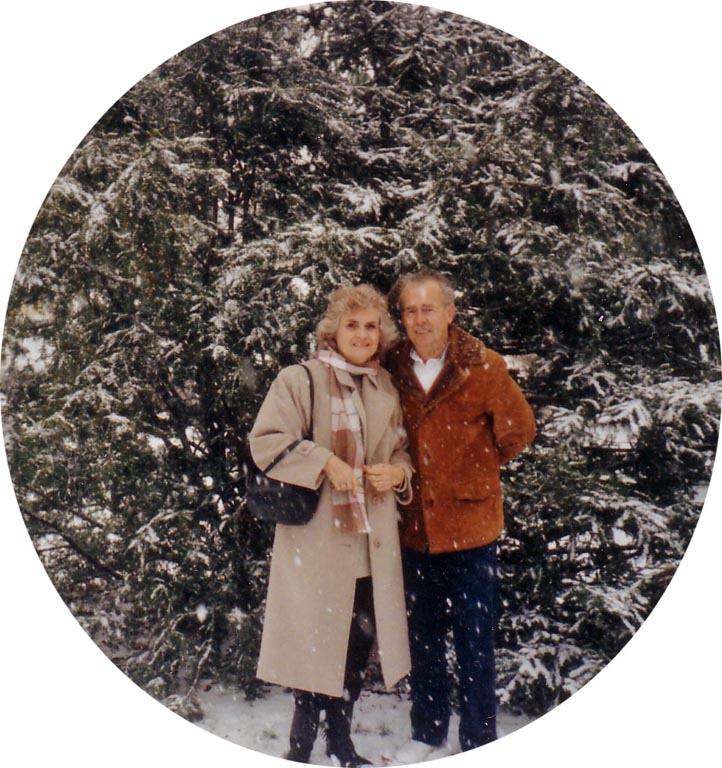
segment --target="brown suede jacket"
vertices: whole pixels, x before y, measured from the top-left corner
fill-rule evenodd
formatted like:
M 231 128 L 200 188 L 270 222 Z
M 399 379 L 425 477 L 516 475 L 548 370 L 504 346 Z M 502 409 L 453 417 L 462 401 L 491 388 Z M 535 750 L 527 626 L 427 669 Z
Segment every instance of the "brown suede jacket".
M 414 373 L 410 341 L 403 340 L 390 350 L 384 362 L 399 392 L 414 470 L 412 503 L 402 510 L 402 545 L 422 552 L 439 553 L 484 546 L 499 537 L 504 525 L 500 476 L 500 467 L 531 443 L 537 433 L 533 413 L 520 389 L 511 377 L 502 357 L 462 330 L 452 324 L 444 367 L 429 392 L 425 393 Z

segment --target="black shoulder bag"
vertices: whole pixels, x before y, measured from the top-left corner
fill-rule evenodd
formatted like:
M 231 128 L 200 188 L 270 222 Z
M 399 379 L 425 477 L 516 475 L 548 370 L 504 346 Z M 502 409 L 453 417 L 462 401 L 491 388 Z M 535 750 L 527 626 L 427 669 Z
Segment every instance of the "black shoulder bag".
M 248 477 L 246 492 L 246 508 L 256 517 L 267 522 L 288 525 L 301 525 L 310 521 L 316 511 L 321 491 L 271 479 L 267 474 L 284 458 L 293 451 L 302 440 L 296 440 L 282 451 L 265 470 Z M 304 366 L 309 382 L 311 401 L 310 433 L 308 439 L 313 439 L 313 422 L 314 388 L 312 377 L 308 368 Z

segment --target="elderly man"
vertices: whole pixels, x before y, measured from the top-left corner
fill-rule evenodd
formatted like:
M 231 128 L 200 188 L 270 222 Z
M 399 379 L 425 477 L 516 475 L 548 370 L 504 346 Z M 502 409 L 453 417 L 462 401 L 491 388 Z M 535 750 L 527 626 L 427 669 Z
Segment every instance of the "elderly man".
M 403 512 L 402 542 L 411 652 L 412 741 L 398 757 L 408 763 L 442 755 L 449 728 L 449 674 L 445 651 L 445 637 L 451 629 L 458 664 L 460 717 L 459 738 L 462 751 L 478 747 L 496 739 L 496 710 L 494 645 L 497 600 L 496 541 L 503 527 L 500 469 L 534 439 L 536 428 L 531 408 L 509 373 L 502 357 L 452 323 L 455 317 L 454 288 L 442 274 L 430 270 L 402 276 L 391 292 L 407 336 L 390 351 L 385 362 L 399 392 L 414 466 L 413 501 Z

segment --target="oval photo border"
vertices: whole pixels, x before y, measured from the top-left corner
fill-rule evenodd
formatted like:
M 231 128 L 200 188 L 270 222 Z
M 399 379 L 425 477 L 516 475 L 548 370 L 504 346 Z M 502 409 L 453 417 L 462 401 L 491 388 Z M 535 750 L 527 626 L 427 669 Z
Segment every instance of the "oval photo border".
M 714 86 L 712 11 L 687 6 L 684 22 L 670 9 L 656 9 L 653 26 L 644 10 L 619 2 L 605 4 L 605 23 L 565 2 L 545 3 L 543 13 L 527 2 L 477 4 L 441 1 L 428 4 L 498 27 L 555 58 L 609 103 L 651 152 L 691 222 L 717 302 L 720 295 L 720 269 L 711 259 L 721 248 L 713 217 L 707 179 L 713 179 L 712 105 L 703 101 Z M 5 72 L 24 80 L 12 61 L 28 62 L 28 50 L 40 66 L 10 95 L 17 129 L 3 138 L 13 153 L 5 209 L 3 276 L 4 308 L 25 237 L 39 206 L 63 163 L 104 110 L 169 55 L 230 24 L 294 4 L 253 1 L 242 5 L 210 0 L 201 6 L 179 3 L 152 10 L 138 2 L 124 4 L 127 23 L 118 28 L 110 14 L 93 15 L 90 3 L 69 0 L 54 12 L 49 1 L 13 11 Z M 236 764 L 243 757 L 234 745 L 203 733 L 149 698 L 111 665 L 78 625 L 47 578 L 26 533 L 4 461 L 2 480 L 6 509 L 2 528 L 5 614 L 17 637 L 3 639 L 3 653 L 10 669 L 10 696 L 18 720 L 11 729 L 10 741 L 45 759 L 73 753 L 76 766 L 93 765 L 102 756 L 109 765 L 126 765 L 131 760 L 172 760 L 179 767 L 210 759 L 219 766 Z M 624 755 L 625 760 L 658 758 L 665 765 L 677 754 L 691 760 L 710 752 L 715 734 L 712 713 L 703 712 L 705 691 L 715 687 L 712 641 L 720 620 L 702 612 L 704 592 L 714 580 L 712 542 L 720 540 L 720 522 L 710 511 L 720 506 L 720 466 L 716 465 L 706 503 L 692 541 L 664 597 L 636 636 L 598 677 L 564 705 L 487 749 L 508 764 L 565 765 L 591 749 L 595 766 Z M 126 40 L 127 54 L 114 63 L 112 83 L 87 96 L 83 108 L 70 116 L 27 107 L 26 94 L 40 105 L 45 94 L 53 104 L 72 79 L 73 70 L 109 29 Z M 606 40 L 614 58 L 622 57 L 611 36 L 612 19 L 624 19 L 623 40 L 634 40 L 636 63 L 646 62 L 649 68 L 631 78 L 618 61 L 598 60 L 596 46 L 584 45 L 584 31 Z M 685 119 L 669 125 L 657 101 L 672 82 L 676 98 L 682 83 L 687 84 Z M 279 765 L 273 758 L 246 749 L 254 764 Z M 51 661 L 67 667 L 61 671 L 38 656 L 52 644 Z M 27 127 L 27 115 L 37 115 L 42 132 Z M 677 78 L 671 77 L 670 46 L 674 41 Z M 139 46 L 133 39 L 132 28 L 146 29 Z M 43 30 L 37 27 L 39 6 L 45 6 Z M 34 166 L 26 179 L 20 158 Z M 455 756 L 461 766 L 479 756 Z M 41 73 L 50 64 L 54 71 L 50 80 Z M 72 51 L 72 61 L 63 61 L 63 49 Z M 574 22 L 571 26 L 559 22 L 564 13 Z M 37 153 L 37 141 L 48 144 Z M 612 733 L 609 743 L 598 736 Z M 180 18 L 169 23 L 169 12 Z M 95 75 L 102 79 L 104 63 Z M 641 79 L 646 93 L 638 94 Z

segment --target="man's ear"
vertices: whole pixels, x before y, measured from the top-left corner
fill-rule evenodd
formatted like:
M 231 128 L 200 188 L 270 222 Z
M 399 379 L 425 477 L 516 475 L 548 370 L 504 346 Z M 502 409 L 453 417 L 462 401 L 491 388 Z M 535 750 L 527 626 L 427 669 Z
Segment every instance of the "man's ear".
M 450 325 L 453 321 L 455 317 L 456 313 L 456 308 L 454 304 L 451 304 L 447 306 L 447 312 L 448 322 Z

